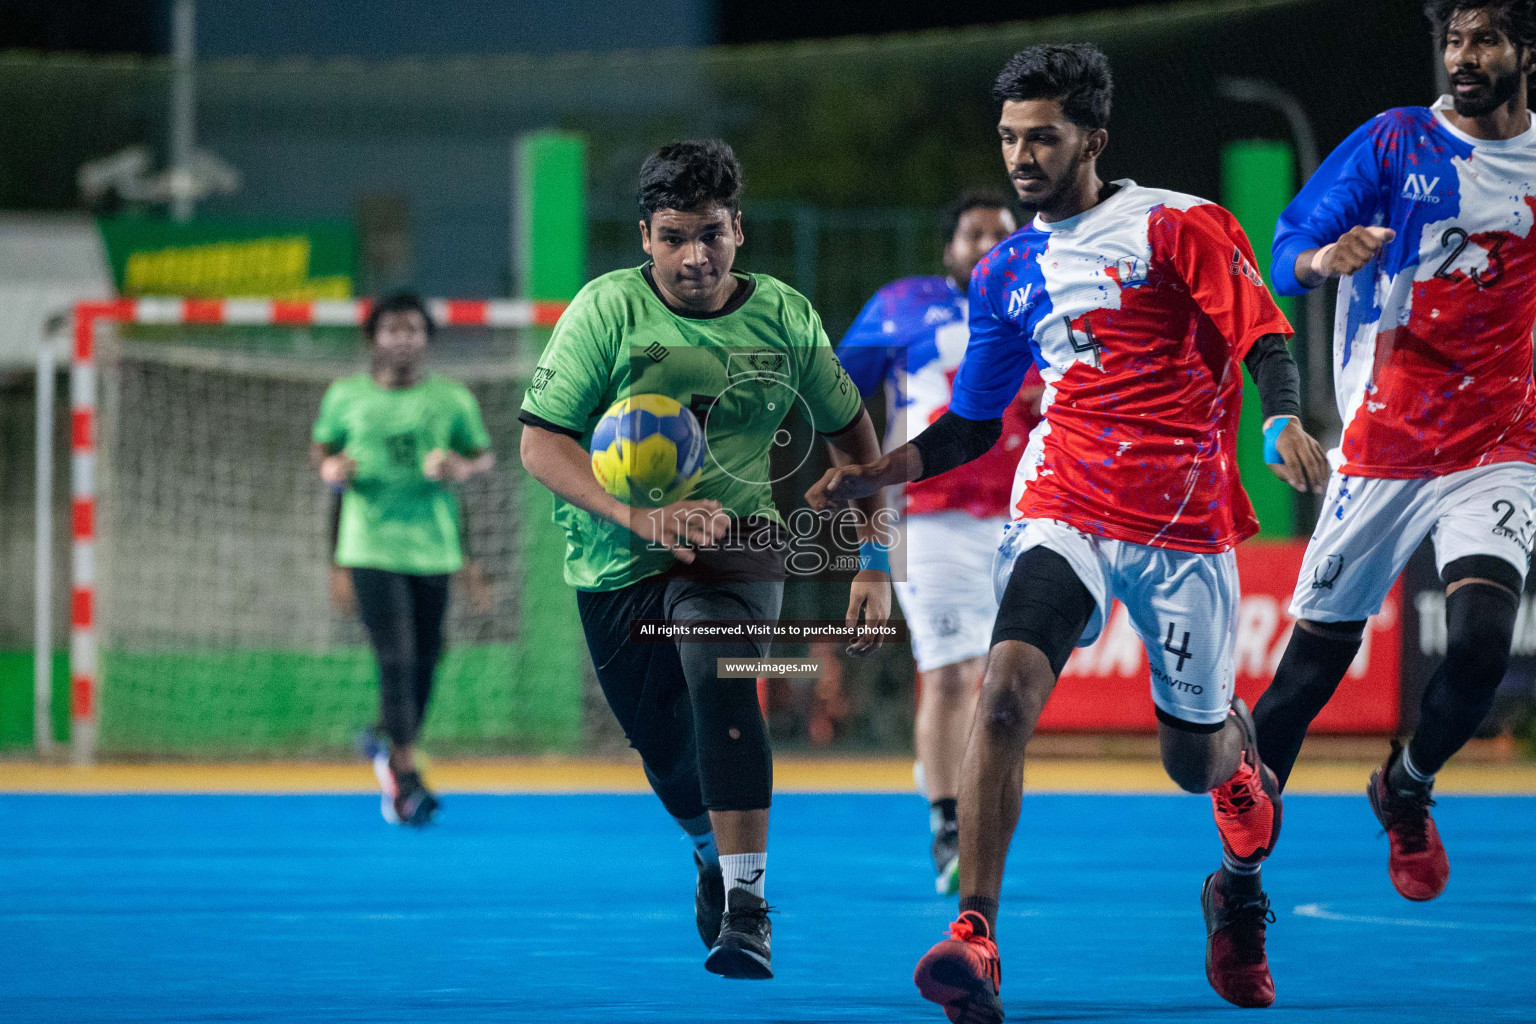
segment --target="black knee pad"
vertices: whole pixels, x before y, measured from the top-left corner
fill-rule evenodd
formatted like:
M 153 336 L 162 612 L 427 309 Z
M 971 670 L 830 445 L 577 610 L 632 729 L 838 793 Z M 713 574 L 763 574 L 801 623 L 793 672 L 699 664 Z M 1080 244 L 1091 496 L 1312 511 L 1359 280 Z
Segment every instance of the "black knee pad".
M 1505 588 L 1502 582 L 1497 585 L 1486 583 L 1467 583 L 1450 593 L 1446 600 L 1447 634 L 1446 673 L 1467 684 L 1491 692 L 1496 689 L 1506 671 L 1520 600 L 1516 592 Z M 1485 579 L 1492 578 L 1479 571 L 1476 575 Z
M 1018 556 L 1011 570 L 994 624 L 991 640 L 993 646 L 1004 640 L 1015 640 L 1030 644 L 1046 655 L 1054 674 L 1058 677 L 1096 609 L 1094 599 L 1066 559 L 1058 553 L 1043 547 L 1034 547 Z
M 766 727 L 757 698 L 755 681 L 747 679 L 716 679 L 695 688 L 692 696 L 700 783 L 705 807 L 715 811 L 745 811 L 767 809 L 771 803 L 772 775 L 772 756 Z

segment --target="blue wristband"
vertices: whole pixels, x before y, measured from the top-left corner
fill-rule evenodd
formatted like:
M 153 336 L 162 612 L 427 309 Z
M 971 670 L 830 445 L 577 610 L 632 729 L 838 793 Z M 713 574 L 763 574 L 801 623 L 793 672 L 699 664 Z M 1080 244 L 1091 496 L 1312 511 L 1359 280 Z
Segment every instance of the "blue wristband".
M 1284 461 L 1277 449 L 1277 440 L 1289 421 L 1296 418 L 1291 416 L 1279 416 L 1263 432 L 1264 443 L 1263 454 L 1265 463 L 1273 465 L 1283 464 Z
M 890 569 L 888 550 L 883 544 L 873 541 L 865 541 L 860 543 L 859 554 L 859 565 L 860 571 L 873 570 L 884 572 L 889 575 Z

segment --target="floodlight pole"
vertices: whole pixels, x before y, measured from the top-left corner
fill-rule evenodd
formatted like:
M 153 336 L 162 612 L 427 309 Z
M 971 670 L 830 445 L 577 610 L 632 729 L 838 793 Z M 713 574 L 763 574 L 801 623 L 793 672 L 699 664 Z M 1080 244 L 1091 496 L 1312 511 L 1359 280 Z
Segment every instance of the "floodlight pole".
M 173 57 L 174 74 L 172 88 L 170 119 L 170 154 L 171 216 L 173 221 L 183 223 L 193 219 L 195 203 L 193 192 L 192 167 L 195 144 L 195 0 L 175 0 L 172 15 Z
M 1289 127 L 1296 151 L 1302 186 L 1308 181 L 1320 165 L 1320 155 L 1314 129 L 1304 107 L 1294 96 L 1270 81 L 1252 78 L 1220 78 L 1217 83 L 1218 94 L 1229 100 L 1268 107 L 1283 115 Z M 1305 297 L 1308 341 L 1307 361 L 1309 418 L 1316 424 L 1325 425 L 1330 431 L 1340 427 L 1335 402 L 1316 384 L 1330 379 L 1333 344 L 1327 321 L 1326 293 L 1320 288 L 1310 290 Z

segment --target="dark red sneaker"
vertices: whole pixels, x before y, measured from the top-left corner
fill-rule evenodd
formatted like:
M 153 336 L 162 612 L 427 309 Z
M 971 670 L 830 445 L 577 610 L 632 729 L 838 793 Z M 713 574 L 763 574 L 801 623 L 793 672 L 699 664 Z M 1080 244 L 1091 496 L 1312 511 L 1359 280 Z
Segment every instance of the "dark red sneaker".
M 1267 858 L 1273 850 L 1280 834 L 1283 806 L 1279 785 L 1275 775 L 1259 758 L 1254 724 L 1246 704 L 1240 699 L 1235 699 L 1229 714 L 1235 718 L 1243 732 L 1244 747 L 1238 770 L 1229 780 L 1212 791 L 1213 813 L 1225 851 L 1230 858 L 1252 864 Z
M 1000 989 L 1000 958 L 985 918 L 975 911 L 964 911 L 949 927 L 950 937 L 936 944 L 919 962 L 914 972 L 914 981 L 924 998 L 941 1006 L 952 1024 L 998 1024 L 1005 1016 L 998 993 Z
M 1218 883 L 1218 875 L 1214 872 L 1205 879 L 1201 897 L 1202 909 L 1207 929 L 1206 970 L 1208 981 L 1217 994 L 1232 1004 L 1247 1008 L 1269 1007 L 1276 997 L 1265 951 L 1266 924 L 1275 921 L 1267 896 L 1262 894 L 1257 899 L 1242 899 L 1227 893 Z
M 1432 783 L 1395 789 L 1388 784 L 1392 767 L 1402 756 L 1402 745 L 1394 740 L 1387 761 L 1371 775 L 1367 790 L 1372 809 L 1389 838 L 1389 876 L 1396 890 L 1408 900 L 1423 901 L 1434 899 L 1444 891 L 1449 877 L 1448 858 L 1429 810 L 1433 806 Z

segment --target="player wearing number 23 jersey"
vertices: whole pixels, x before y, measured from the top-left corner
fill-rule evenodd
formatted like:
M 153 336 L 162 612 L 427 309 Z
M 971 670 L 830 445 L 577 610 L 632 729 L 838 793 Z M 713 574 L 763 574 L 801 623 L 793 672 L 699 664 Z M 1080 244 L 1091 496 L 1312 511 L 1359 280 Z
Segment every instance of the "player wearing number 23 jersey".
M 1390 109 L 1356 130 L 1332 153 L 1280 217 L 1275 240 L 1273 272 L 1278 291 L 1299 294 L 1330 276 L 1340 276 L 1334 343 L 1336 397 L 1344 430 L 1321 515 L 1307 549 L 1289 611 L 1299 620 L 1270 686 L 1255 709 L 1261 753 L 1284 785 L 1310 722 L 1331 698 L 1362 641 L 1362 631 L 1415 550 L 1429 537 L 1446 594 L 1447 654 L 1424 689 L 1417 724 L 1406 751 L 1395 743 L 1366 791 L 1389 840 L 1389 876 L 1403 897 L 1423 901 L 1440 895 L 1449 878 L 1449 860 L 1429 812 L 1434 775 L 1484 721 L 1506 667 L 1536 527 L 1536 398 L 1532 337 L 1536 314 L 1536 126 L 1526 104 L 1534 6 L 1527 0 L 1474 3 L 1443 0 L 1428 7 L 1453 91 L 1430 106 Z

